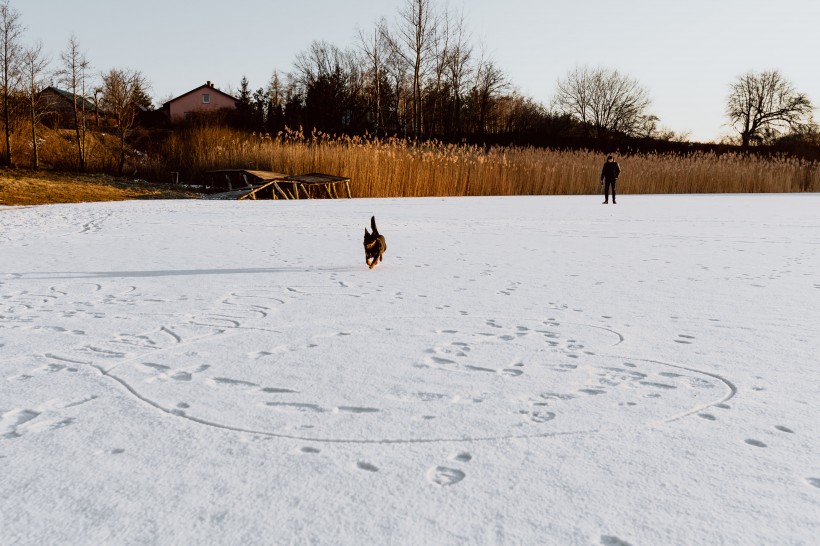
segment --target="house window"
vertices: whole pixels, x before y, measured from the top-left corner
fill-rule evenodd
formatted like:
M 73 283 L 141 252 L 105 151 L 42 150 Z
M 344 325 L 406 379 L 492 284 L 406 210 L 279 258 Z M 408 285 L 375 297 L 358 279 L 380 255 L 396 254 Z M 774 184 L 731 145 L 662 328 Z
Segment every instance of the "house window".
M 209 104 L 210 102 L 210 94 L 207 93 L 202 95 L 202 100 L 203 104 Z

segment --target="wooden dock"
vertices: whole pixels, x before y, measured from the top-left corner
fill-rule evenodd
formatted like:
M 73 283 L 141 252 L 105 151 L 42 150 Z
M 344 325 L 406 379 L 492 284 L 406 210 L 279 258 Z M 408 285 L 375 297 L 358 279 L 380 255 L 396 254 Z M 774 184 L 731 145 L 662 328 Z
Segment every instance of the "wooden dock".
M 349 178 L 319 173 L 310 173 L 293 176 L 275 172 L 243 169 L 224 169 L 207 172 L 211 179 L 210 189 L 218 191 L 209 195 L 206 199 L 244 200 L 271 199 L 275 200 L 326 199 L 351 198 Z

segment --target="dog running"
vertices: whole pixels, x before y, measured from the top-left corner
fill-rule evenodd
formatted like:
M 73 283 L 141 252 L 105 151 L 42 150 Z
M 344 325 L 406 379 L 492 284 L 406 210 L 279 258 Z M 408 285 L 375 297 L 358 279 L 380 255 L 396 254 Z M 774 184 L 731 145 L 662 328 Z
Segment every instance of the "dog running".
M 383 261 L 383 255 L 386 250 L 386 245 L 385 238 L 379 234 L 375 221 L 375 217 L 371 216 L 371 225 L 372 233 L 369 233 L 366 227 L 364 234 L 364 244 L 366 263 L 371 270 L 379 261 Z

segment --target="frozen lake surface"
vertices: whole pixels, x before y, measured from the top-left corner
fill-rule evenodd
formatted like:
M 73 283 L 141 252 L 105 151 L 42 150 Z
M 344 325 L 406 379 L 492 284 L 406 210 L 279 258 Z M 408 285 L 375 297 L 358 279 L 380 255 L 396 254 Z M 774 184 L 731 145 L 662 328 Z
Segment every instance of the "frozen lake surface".
M 353 200 L 284 202 L 144 201 L 0 209 L 0 542 L 15 544 L 633 544 L 816 544 L 820 525 L 820 194 L 798 195 L 625 196 L 605 207 L 596 196 Z M 370 271 L 365 264 L 361 238 L 372 214 L 388 244 L 383 263 Z

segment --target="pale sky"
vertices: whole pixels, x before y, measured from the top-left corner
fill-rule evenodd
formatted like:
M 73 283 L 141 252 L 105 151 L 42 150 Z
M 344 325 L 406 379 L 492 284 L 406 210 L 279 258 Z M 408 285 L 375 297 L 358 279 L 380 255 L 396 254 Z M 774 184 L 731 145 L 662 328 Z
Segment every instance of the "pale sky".
M 777 69 L 816 105 L 820 105 L 820 0 L 622 0 L 614 2 L 599 0 L 439 0 L 439 5 L 463 11 L 475 47 L 482 46 L 520 92 L 548 106 L 555 90 L 556 81 L 577 65 L 612 68 L 637 79 L 653 97 L 652 112 L 660 118 L 661 126 L 679 133 L 689 132 L 691 140 L 710 141 L 731 133 L 723 113 L 730 83 L 747 71 Z M 357 29 L 370 30 L 381 16 L 394 22 L 398 8 L 408 0 L 229 0 L 143 0 L 137 3 L 112 0 L 11 0 L 11 6 L 21 12 L 26 43 L 41 39 L 55 66 L 71 35 L 75 34 L 96 73 L 113 68 L 138 69 L 149 79 L 154 102 L 189 91 L 211 79 L 220 90 L 237 89 L 244 74 L 253 89 L 266 86 L 274 70 L 290 72 L 297 54 L 307 49 L 313 40 L 327 41 L 343 49 L 356 45 Z

